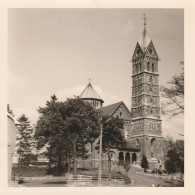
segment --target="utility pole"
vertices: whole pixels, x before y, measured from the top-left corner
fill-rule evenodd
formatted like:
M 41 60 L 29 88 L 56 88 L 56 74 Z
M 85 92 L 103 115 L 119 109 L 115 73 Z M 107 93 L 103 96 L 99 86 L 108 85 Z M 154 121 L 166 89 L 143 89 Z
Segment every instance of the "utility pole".
M 102 132 L 103 126 L 102 128 L 102 123 L 101 121 L 100 130 L 100 140 L 99 155 L 99 159 L 98 174 L 98 184 L 100 187 L 101 183 L 101 178 L 102 172 L 101 174 L 102 168 Z
M 102 171 L 101 173 L 102 169 L 102 136 L 103 128 L 102 117 L 101 119 L 100 122 L 101 120 L 100 131 L 100 140 L 99 155 L 99 159 L 98 174 L 98 184 L 100 187 L 101 183 L 101 179 Z M 111 118 L 110 118 L 104 122 L 104 124 L 111 120 Z

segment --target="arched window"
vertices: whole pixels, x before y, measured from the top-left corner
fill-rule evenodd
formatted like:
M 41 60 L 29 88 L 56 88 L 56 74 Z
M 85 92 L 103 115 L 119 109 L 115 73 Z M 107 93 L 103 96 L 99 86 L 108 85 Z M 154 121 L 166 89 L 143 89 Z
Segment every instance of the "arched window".
M 136 139 L 136 145 L 139 145 L 139 139 Z
M 138 64 L 136 64 L 136 73 L 138 73 Z
M 152 72 L 154 72 L 154 64 L 152 62 Z
M 141 63 L 139 63 L 139 72 L 141 72 Z
M 151 145 L 154 145 L 154 143 L 156 140 L 157 139 L 153 138 L 151 140 Z
M 150 71 L 150 63 L 148 61 L 147 66 L 147 71 Z
M 119 165 L 123 165 L 124 163 L 124 157 L 123 152 L 119 152 Z
M 126 163 L 130 163 L 130 153 L 128 151 L 125 156 L 125 161 Z
M 133 153 L 132 156 L 132 163 L 136 162 L 137 158 L 137 154 L 135 153 Z
M 151 154 L 151 158 L 153 158 L 154 157 L 152 151 Z

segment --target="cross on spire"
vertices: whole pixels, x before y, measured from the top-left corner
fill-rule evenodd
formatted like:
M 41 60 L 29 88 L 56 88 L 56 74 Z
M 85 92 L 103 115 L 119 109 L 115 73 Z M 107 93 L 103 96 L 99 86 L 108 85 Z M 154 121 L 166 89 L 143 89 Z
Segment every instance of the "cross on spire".
M 144 27 L 146 30 L 146 23 L 147 17 L 146 19 L 146 14 L 145 13 L 143 14 L 144 18 L 143 16 L 144 23 Z

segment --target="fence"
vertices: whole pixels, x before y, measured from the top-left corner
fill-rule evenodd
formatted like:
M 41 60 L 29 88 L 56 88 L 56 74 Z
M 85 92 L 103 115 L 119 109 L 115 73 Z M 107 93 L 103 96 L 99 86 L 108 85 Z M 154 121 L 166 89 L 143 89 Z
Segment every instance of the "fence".
M 67 180 L 67 186 L 86 186 L 84 187 L 89 186 L 95 186 L 97 185 L 98 177 L 99 176 L 94 176 L 78 175 L 69 175 L 68 179 Z M 101 179 L 102 183 L 107 184 L 117 185 L 122 182 L 122 183 L 124 182 L 124 178 L 122 177 L 113 177 L 110 179 L 107 177 L 101 177 Z

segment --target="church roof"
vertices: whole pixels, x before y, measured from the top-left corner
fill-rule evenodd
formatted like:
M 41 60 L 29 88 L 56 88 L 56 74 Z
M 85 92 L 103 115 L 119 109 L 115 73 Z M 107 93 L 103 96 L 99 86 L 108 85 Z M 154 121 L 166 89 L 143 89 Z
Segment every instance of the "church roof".
M 107 116 L 111 116 L 117 109 L 121 104 L 123 104 L 129 113 L 130 113 L 130 112 L 123 102 L 124 101 L 120 101 L 120 102 L 113 104 L 100 108 L 100 110 L 102 113 L 102 115 Z
M 93 87 L 90 82 L 89 83 L 80 95 L 79 97 L 83 99 L 92 99 L 101 100 L 103 103 L 103 101 L 99 95 L 98 94 Z
M 120 150 L 124 151 L 135 152 L 140 152 L 141 148 L 140 149 L 140 145 L 137 145 L 131 142 L 127 141 L 126 142 L 124 146 L 120 145 L 118 146 L 114 145 L 110 147 L 113 149 L 118 149 L 120 152 Z M 99 149 L 99 141 L 96 145 L 95 149 Z
M 137 145 L 131 142 L 125 142 L 127 143 L 123 146 L 119 146 L 118 149 L 121 150 L 130 151 L 135 152 L 139 152 L 140 150 L 140 145 Z
M 147 31 L 146 32 L 146 28 L 144 28 L 144 30 L 139 40 L 138 41 L 139 44 L 143 52 L 145 52 L 147 48 L 151 41 L 151 39 Z
M 102 115 L 107 116 L 113 115 L 112 114 L 119 106 L 122 102 L 123 101 L 113 104 L 100 108 L 100 109 L 102 113 Z

